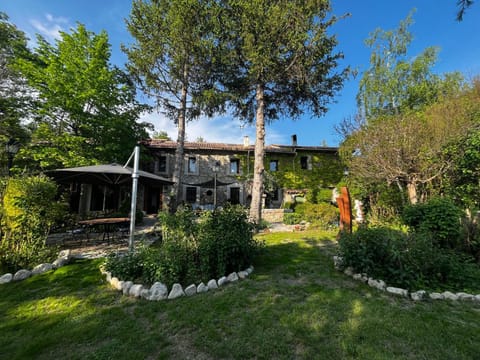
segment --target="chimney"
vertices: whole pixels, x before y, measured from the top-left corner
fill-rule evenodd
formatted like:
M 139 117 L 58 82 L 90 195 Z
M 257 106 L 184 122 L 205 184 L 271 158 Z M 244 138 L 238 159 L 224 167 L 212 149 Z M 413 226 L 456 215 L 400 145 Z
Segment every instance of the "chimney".
M 249 136 L 244 136 L 243 139 L 243 143 L 244 147 L 248 147 L 250 145 L 249 142 Z
M 297 135 L 295 134 L 291 136 L 292 144 L 292 146 L 297 146 Z

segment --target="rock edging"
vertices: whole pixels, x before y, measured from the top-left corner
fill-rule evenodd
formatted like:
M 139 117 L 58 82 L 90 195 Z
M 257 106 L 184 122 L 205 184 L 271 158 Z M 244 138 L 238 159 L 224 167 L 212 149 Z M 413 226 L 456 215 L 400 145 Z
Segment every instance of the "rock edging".
M 247 278 L 254 270 L 253 266 L 251 266 L 244 271 L 234 272 L 230 273 L 228 276 L 224 276 L 218 279 L 211 279 L 205 285 L 202 281 L 199 285 L 192 284 L 184 288 L 178 283 L 174 283 L 169 292 L 166 285 L 160 282 L 156 282 L 149 288 L 141 284 L 135 284 L 131 281 L 123 281 L 112 275 L 112 273 L 107 271 L 102 267 L 100 267 L 100 271 L 106 277 L 106 281 L 115 289 L 122 292 L 124 295 L 137 298 L 141 298 L 152 301 L 167 300 L 165 299 L 171 300 L 185 296 L 190 296 L 214 290 L 231 283 Z
M 413 292 L 409 292 L 408 290 L 400 288 L 388 286 L 383 280 L 377 280 L 372 278 L 365 274 L 354 273 L 351 267 L 344 268 L 343 263 L 343 258 L 340 256 L 333 256 L 334 268 L 339 271 L 343 271 L 344 274 L 364 283 L 379 290 L 390 294 L 408 298 L 414 301 L 421 301 L 429 299 L 434 300 L 451 300 L 472 301 L 480 303 L 480 294 L 475 295 L 462 292 L 454 293 L 447 291 L 441 293 L 433 292 L 429 293 L 424 290 L 420 290 Z
M 26 269 L 22 269 L 18 270 L 15 274 L 9 273 L 3 274 L 0 278 L 0 284 L 5 284 L 14 281 L 21 281 L 26 279 L 34 275 L 42 274 L 48 271 L 52 270 L 57 269 L 69 263 L 72 258 L 70 250 L 62 250 L 59 254 L 57 259 L 52 263 L 43 263 L 36 266 L 31 270 Z

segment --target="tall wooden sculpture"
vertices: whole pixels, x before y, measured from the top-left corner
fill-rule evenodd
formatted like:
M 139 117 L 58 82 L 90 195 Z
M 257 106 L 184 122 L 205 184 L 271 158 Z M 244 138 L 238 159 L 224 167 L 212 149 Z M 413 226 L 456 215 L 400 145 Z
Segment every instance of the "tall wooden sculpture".
M 349 192 L 347 187 L 341 187 L 341 196 L 336 198 L 337 204 L 339 208 L 340 212 L 340 232 L 346 231 L 350 233 L 352 232 L 352 217 L 351 202 Z

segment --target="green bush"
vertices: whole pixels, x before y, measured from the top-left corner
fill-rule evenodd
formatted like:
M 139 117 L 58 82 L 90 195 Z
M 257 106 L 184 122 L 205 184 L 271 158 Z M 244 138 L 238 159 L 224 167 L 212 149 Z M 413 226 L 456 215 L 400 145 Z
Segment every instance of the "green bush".
M 312 188 L 307 192 L 306 197 L 307 201 L 314 204 L 325 203 L 330 203 L 332 199 L 332 190 L 328 188 Z
M 202 273 L 210 277 L 218 277 L 232 272 L 243 270 L 252 263 L 255 252 L 257 248 L 257 244 L 253 237 L 253 228 L 252 224 L 248 222 L 247 214 L 243 208 L 239 206 L 228 206 L 223 211 L 207 212 L 200 222 L 198 235 L 199 239 L 199 247 L 198 249 Z
M 285 213 L 284 216 L 284 221 L 283 219 L 284 224 L 288 225 L 292 225 L 299 224 L 303 219 L 303 215 L 299 213 L 295 213 L 295 212 L 293 213 Z
M 199 219 L 190 208 L 181 208 L 174 214 L 163 213 L 159 214 L 163 236 L 162 241 L 157 247 L 147 248 L 143 247 L 138 249 L 132 254 L 122 257 L 109 257 L 105 263 L 106 269 L 122 279 L 133 280 L 138 279 L 143 282 L 150 284 L 158 280 L 169 286 L 176 282 L 186 285 L 202 281 L 206 282 L 212 278 L 217 278 L 235 271 L 240 271 L 252 264 L 253 258 L 260 245 L 253 239 L 253 225 L 247 219 L 247 215 L 244 209 L 238 206 L 228 206 L 224 209 L 211 212 L 205 212 Z
M 374 278 L 384 280 L 387 284 L 415 290 L 422 288 L 435 289 L 448 289 L 457 290 L 478 289 L 480 278 L 480 268 L 474 263 L 472 258 L 452 250 L 439 247 L 432 237 L 424 233 L 405 233 L 401 231 L 383 227 L 374 228 L 360 228 L 352 234 L 343 233 L 339 240 L 340 252 L 346 266 L 352 267 L 356 272 L 365 273 Z
M 313 204 L 309 203 L 305 203 L 301 204 L 297 204 L 295 209 L 295 213 L 304 220 L 310 223 L 315 226 L 325 229 L 329 229 L 333 227 L 337 226 L 339 219 L 339 211 L 337 207 L 333 205 L 326 203 Z
M 285 209 L 289 209 L 294 210 L 295 206 L 295 203 L 293 202 L 286 202 L 283 204 L 283 208 Z
M 2 218 L 1 222 L 2 232 L 2 237 L 0 245 L 0 262 L 3 267 L 14 271 L 20 268 L 30 268 L 40 263 L 52 260 L 56 254 L 57 249 L 46 246 L 46 240 L 50 230 L 55 223 L 59 222 L 66 216 L 67 205 L 57 199 L 57 187 L 55 183 L 45 176 L 32 176 L 34 177 L 10 178 L 4 191 L 2 205 Z
M 440 247 L 453 249 L 457 248 L 461 245 L 463 232 L 461 221 L 463 214 L 462 210 L 455 205 L 452 200 L 445 198 L 433 198 L 427 202 L 408 206 L 404 208 L 402 215 L 403 222 L 415 231 L 432 235 Z

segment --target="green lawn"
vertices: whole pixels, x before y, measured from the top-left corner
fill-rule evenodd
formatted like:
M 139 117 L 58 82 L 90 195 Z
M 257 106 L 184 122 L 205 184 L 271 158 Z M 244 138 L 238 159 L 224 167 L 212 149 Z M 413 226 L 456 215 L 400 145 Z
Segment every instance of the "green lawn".
M 99 261 L 80 261 L 44 275 L 39 275 L 22 282 L 0 285 L 0 359 L 252 359 L 480 359 L 480 304 L 442 301 L 415 303 L 406 299 L 394 297 L 370 288 L 334 270 L 332 259 L 335 249 L 334 236 L 315 232 L 261 235 L 268 245 L 255 264 L 255 270 L 250 278 L 206 294 L 170 301 L 150 302 L 124 297 L 107 285 L 98 270 Z

